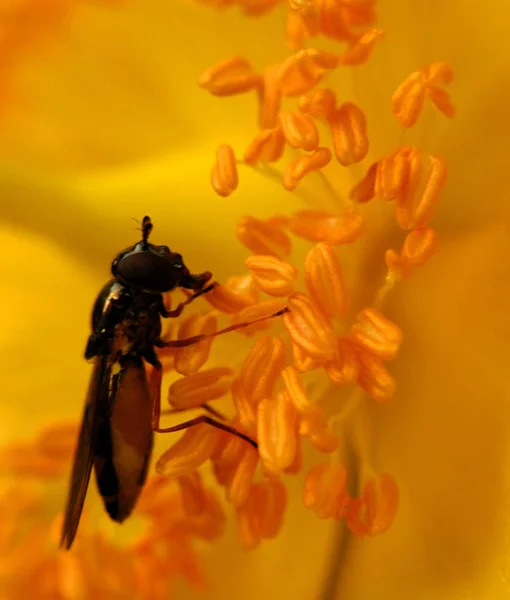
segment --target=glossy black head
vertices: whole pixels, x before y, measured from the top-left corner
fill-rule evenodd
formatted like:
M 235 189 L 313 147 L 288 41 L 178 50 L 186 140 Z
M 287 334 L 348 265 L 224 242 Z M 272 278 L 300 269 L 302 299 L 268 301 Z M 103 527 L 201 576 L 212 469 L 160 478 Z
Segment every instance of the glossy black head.
M 143 240 L 120 253 L 114 260 L 111 267 L 112 274 L 123 284 L 148 291 L 159 293 L 170 291 L 176 287 L 183 287 L 194 290 L 200 290 L 212 275 L 208 272 L 197 275 L 191 274 L 183 262 L 181 255 L 173 252 L 166 246 L 151 245 L 147 240 L 152 228 L 152 224 L 149 217 L 144 217 L 142 224 Z

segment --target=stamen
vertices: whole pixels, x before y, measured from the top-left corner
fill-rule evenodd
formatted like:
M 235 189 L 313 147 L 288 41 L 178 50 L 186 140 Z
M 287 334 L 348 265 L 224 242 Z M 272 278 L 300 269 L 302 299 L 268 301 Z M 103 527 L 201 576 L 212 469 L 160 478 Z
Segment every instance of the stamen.
M 301 414 L 298 431 L 301 436 L 309 438 L 313 446 L 319 451 L 325 453 L 330 453 L 335 451 L 339 445 L 339 437 L 330 430 L 327 423 L 324 418 L 323 410 L 316 406 L 314 406 L 305 413 Z
M 297 430 L 297 410 L 285 392 L 280 392 L 273 398 L 262 398 L 257 407 L 257 436 L 259 447 L 259 453 L 265 467 L 272 472 L 279 472 L 291 465 L 294 460 L 298 445 Z
M 298 107 L 301 112 L 308 114 L 317 119 L 330 120 L 333 116 L 337 102 L 335 93 L 329 89 L 318 89 L 309 94 L 301 96 L 298 102 Z
M 298 275 L 298 271 L 293 265 L 273 256 L 256 255 L 245 260 L 246 266 L 252 273 L 257 286 L 263 291 L 270 295 L 279 297 L 289 295 L 293 290 L 294 284 Z
M 312 358 L 327 360 L 334 357 L 336 350 L 336 342 L 334 330 L 327 318 L 319 312 L 308 297 L 300 293 L 295 293 L 289 297 L 288 303 L 290 311 L 282 316 L 282 320 L 290 335 L 295 344 L 299 346 L 306 353 Z
M 252 447 L 246 444 L 240 461 L 232 477 L 227 485 L 226 497 L 227 501 L 231 503 L 236 507 L 242 506 L 247 500 L 249 495 L 252 482 L 258 464 L 259 456 L 256 450 Z
M 228 367 L 216 367 L 181 378 L 170 385 L 168 398 L 171 406 L 177 409 L 183 409 L 196 408 L 207 402 L 220 398 L 230 391 L 231 383 L 230 379 L 219 382 L 222 377 L 233 375 L 233 370 Z
M 319 142 L 319 136 L 317 128 L 312 118 L 305 114 L 297 111 L 295 112 L 286 112 L 280 113 L 279 119 L 281 124 L 286 141 L 294 148 L 309 151 L 315 150 Z
M 260 87 L 262 83 L 261 76 L 253 72 L 249 63 L 245 57 L 234 56 L 223 61 L 207 69 L 199 78 L 198 82 L 200 86 L 206 89 L 215 96 L 228 96 L 246 92 Z
M 436 231 L 428 226 L 411 230 L 406 236 L 402 250 L 402 258 L 411 264 L 423 266 L 427 262 L 437 249 L 439 242 L 439 237 Z
M 406 184 L 409 174 L 409 156 L 413 149 L 410 147 L 401 147 L 389 155 L 381 159 L 377 164 L 377 170 L 375 182 L 375 194 L 379 197 L 388 200 L 393 200 L 399 195 Z
M 257 303 L 259 296 L 259 291 L 251 274 L 248 274 L 240 276 L 232 276 L 227 279 L 226 286 L 229 290 L 236 294 L 246 298 L 253 303 Z
M 296 409 L 301 413 L 305 413 L 315 408 L 315 405 L 310 400 L 306 394 L 302 385 L 299 379 L 299 374 L 295 367 L 291 366 L 288 366 L 280 373 L 287 392 L 288 396 L 293 403 Z
M 278 73 L 281 92 L 285 96 L 297 96 L 308 92 L 313 89 L 327 71 L 337 67 L 339 63 L 337 56 L 333 53 L 313 48 L 307 48 L 299 51 L 284 61 L 281 65 Z
M 374 355 L 386 360 L 392 359 L 396 356 L 402 340 L 402 331 L 392 322 L 375 309 L 371 308 L 367 308 L 359 313 L 355 322 L 351 329 L 350 337 L 357 346 Z
M 347 480 L 347 472 L 344 466 L 335 466 L 330 463 L 321 463 L 313 467 L 308 473 L 305 482 L 303 497 L 303 501 L 306 508 L 313 510 L 320 519 L 334 518 L 338 519 L 345 515 L 350 502 L 350 498 L 346 490 Z
M 281 1 L 279 0 L 241 0 L 241 4 L 245 15 L 251 17 L 257 17 L 261 16 L 266 13 L 270 10 Z
M 332 117 L 329 122 L 331 127 L 335 152 L 338 161 L 344 166 L 349 166 L 362 160 L 368 152 L 369 144 L 366 128 L 366 119 L 362 110 L 353 103 L 344 103 L 340 108 L 336 109 Z
M 244 217 L 239 221 L 236 232 L 242 244 L 256 254 L 271 255 L 281 257 L 285 257 L 290 255 L 292 247 L 291 241 L 287 234 L 278 225 L 269 222 L 265 222 L 254 217 Z
M 445 183 L 447 174 L 444 160 L 434 155 L 427 155 L 414 148 L 408 157 L 409 165 L 409 178 L 405 190 L 397 196 L 396 214 L 399 225 L 404 229 L 408 229 L 427 226 L 438 204 L 440 192 Z
M 178 477 L 177 478 L 181 491 L 183 508 L 186 514 L 190 516 L 194 516 L 198 515 L 205 510 L 207 501 L 205 488 L 204 488 L 201 476 L 198 471 L 194 471 Z
M 264 163 L 277 161 L 282 156 L 285 146 L 285 138 L 283 132 L 282 127 L 279 125 L 272 129 L 266 129 L 258 133 L 246 150 L 243 158 L 246 163 L 250 165 L 255 165 L 260 162 Z
M 339 338 L 337 354 L 333 359 L 324 364 L 324 368 L 330 380 L 338 385 L 355 381 L 358 376 L 359 369 L 355 350 L 350 340 L 346 338 Z
M 340 264 L 336 254 L 332 247 L 324 243 L 320 243 L 310 250 L 305 259 L 305 279 L 311 298 L 324 314 L 330 318 L 345 312 L 347 308 L 347 293 L 344 284 Z
M 283 367 L 286 360 L 286 348 L 282 339 L 278 337 L 273 337 L 266 335 L 261 337 L 257 340 L 246 358 L 241 371 L 241 378 L 243 389 L 248 396 L 251 402 L 256 403 L 262 398 L 271 396 L 274 385 Z
M 330 245 L 339 245 L 354 242 L 359 238 L 363 230 L 364 221 L 362 216 L 353 209 L 349 207 L 341 216 L 320 211 L 304 210 L 294 213 L 288 225 L 291 232 L 298 236 L 313 242 L 323 242 Z
M 237 417 L 243 429 L 246 430 L 250 437 L 256 437 L 256 404 L 243 389 L 242 382 L 238 379 L 232 383 L 232 396 L 237 413 Z
M 378 481 L 374 478 L 370 479 L 365 485 L 362 498 L 353 499 L 349 507 L 347 517 L 347 523 L 352 532 L 360 536 L 367 535 L 371 536 L 382 533 L 390 527 L 394 520 L 398 507 L 398 488 L 395 481 L 391 475 L 387 474 L 382 474 Z
M 294 190 L 305 175 L 317 170 L 321 169 L 327 165 L 331 160 L 332 156 L 329 149 L 319 147 L 310 155 L 300 157 L 289 163 L 284 172 L 283 179 L 283 184 L 286 189 L 290 191 Z
M 450 83 L 453 77 L 453 71 L 447 63 L 439 62 L 424 67 L 421 71 L 412 73 L 397 89 L 392 98 L 392 111 L 404 127 L 410 127 L 415 124 L 421 114 L 426 96 L 428 96 L 436 107 L 447 116 L 451 118 L 455 115 L 455 109 L 449 96 L 445 91 L 433 84 L 437 82 L 445 84 Z
M 174 366 L 176 371 L 182 375 L 190 375 L 197 372 L 206 362 L 209 356 L 213 338 L 208 338 L 193 345 L 176 349 Z M 202 315 L 198 314 L 193 314 L 188 317 L 180 324 L 178 332 L 178 339 L 182 340 L 191 337 L 202 334 L 209 335 L 213 333 L 217 330 L 217 320 L 215 316 L 211 314 Z
M 339 64 L 345 66 L 355 66 L 363 64 L 367 62 L 377 42 L 384 37 L 384 29 L 376 28 L 362 34 L 353 44 L 350 49 L 339 57 Z
M 291 347 L 294 367 L 300 372 L 303 373 L 318 369 L 324 364 L 324 359 L 318 359 L 310 357 L 301 347 L 296 344 L 291 340 Z
M 204 295 L 204 299 L 212 306 L 223 313 L 230 314 L 236 313 L 253 304 L 253 300 L 249 297 L 243 294 L 239 294 L 232 291 L 226 286 L 218 284 L 217 283 L 210 292 Z
M 412 265 L 394 250 L 392 249 L 388 249 L 385 254 L 385 262 L 389 272 L 387 278 L 389 277 L 396 281 L 400 281 L 406 279 L 412 275 Z
M 277 126 L 278 116 L 281 104 L 281 94 L 279 73 L 280 65 L 272 65 L 265 70 L 263 77 L 263 83 L 258 93 L 259 99 L 259 124 L 262 129 L 271 129 Z
M 251 491 L 248 500 L 242 507 L 238 508 L 236 513 L 238 534 L 241 546 L 246 549 L 252 549 L 259 545 L 262 539 L 276 537 L 281 527 L 287 502 L 287 496 L 285 488 L 279 480 L 268 480 L 263 482 L 252 485 Z
M 216 154 L 216 161 L 211 173 L 211 185 L 219 196 L 226 197 L 232 193 L 238 186 L 238 176 L 236 160 L 233 149 L 228 145 L 224 144 L 219 147 Z
M 378 168 L 378 163 L 376 162 L 371 165 L 363 179 L 349 192 L 349 199 L 358 203 L 365 203 L 373 199 L 375 192 L 375 187 Z
M 384 402 L 390 400 L 394 395 L 396 388 L 396 382 L 394 378 L 385 367 L 381 359 L 373 355 L 362 352 L 358 352 L 357 356 L 359 367 L 358 384 L 374 399 L 379 402 Z
M 171 447 L 165 452 L 161 456 L 157 462 L 155 467 L 157 474 L 169 477 L 175 477 L 186 474 L 193 471 L 210 458 L 218 441 L 218 437 L 217 430 L 205 424 L 200 425 L 187 429 L 182 437 Z

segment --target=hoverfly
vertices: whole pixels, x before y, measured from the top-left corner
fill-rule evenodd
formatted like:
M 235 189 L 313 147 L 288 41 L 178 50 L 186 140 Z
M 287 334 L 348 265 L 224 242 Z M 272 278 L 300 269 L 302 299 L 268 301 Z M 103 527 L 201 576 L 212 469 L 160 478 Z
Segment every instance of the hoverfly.
M 92 310 L 92 332 L 86 345 L 85 358 L 94 362 L 75 454 L 61 536 L 61 546 L 69 550 L 75 538 L 93 466 L 97 483 L 107 513 L 114 521 L 122 522 L 132 513 L 146 479 L 153 443 L 153 432 L 169 432 L 181 430 L 204 422 L 238 436 L 257 447 L 254 440 L 215 418 L 203 415 L 166 429 L 159 427 L 162 367 L 154 348 L 187 346 L 210 336 L 200 335 L 183 340 L 165 341 L 161 339 L 161 318 L 178 317 L 186 305 L 214 288 L 214 283 L 206 285 L 213 275 L 209 272 L 193 275 L 183 262 L 182 256 L 171 251 L 168 247 L 151 244 L 148 239 L 153 227 L 151 220 L 146 215 L 141 224 L 142 240 L 117 255 L 111 266 L 112 278 L 100 291 Z M 165 309 L 163 294 L 178 287 L 193 291 L 191 296 L 172 310 Z M 214 336 L 246 326 L 255 322 L 283 314 L 287 308 L 249 323 L 240 323 L 215 332 Z M 144 362 L 153 366 L 150 384 L 146 376 Z M 215 410 L 204 405 L 214 417 L 222 417 Z

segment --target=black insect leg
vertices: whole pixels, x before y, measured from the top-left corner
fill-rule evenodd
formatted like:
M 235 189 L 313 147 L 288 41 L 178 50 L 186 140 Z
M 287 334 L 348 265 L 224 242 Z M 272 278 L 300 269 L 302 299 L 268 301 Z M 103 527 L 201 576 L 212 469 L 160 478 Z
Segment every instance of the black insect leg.
M 168 341 L 158 340 L 157 346 L 162 347 L 184 347 L 198 343 L 204 340 L 250 326 L 256 323 L 260 322 L 283 315 L 290 311 L 286 306 L 284 308 L 270 315 L 258 318 L 251 321 L 235 324 L 210 334 L 201 334 L 180 340 L 172 340 Z
M 175 309 L 170 310 L 168 311 L 163 305 L 160 311 L 161 315 L 166 318 L 176 318 L 181 315 L 183 309 L 197 298 L 211 291 L 215 286 L 215 282 L 206 287 L 190 296 L 187 300 L 178 304 Z
M 258 447 L 257 443 L 248 436 L 231 427 L 208 416 L 202 415 L 175 426 L 164 428 L 159 428 L 159 409 L 157 412 L 157 427 L 153 430 L 159 433 L 166 433 L 175 432 L 189 428 L 202 423 L 205 423 L 236 436 L 250 443 L 256 450 Z M 153 427 L 154 425 L 154 419 L 153 421 Z

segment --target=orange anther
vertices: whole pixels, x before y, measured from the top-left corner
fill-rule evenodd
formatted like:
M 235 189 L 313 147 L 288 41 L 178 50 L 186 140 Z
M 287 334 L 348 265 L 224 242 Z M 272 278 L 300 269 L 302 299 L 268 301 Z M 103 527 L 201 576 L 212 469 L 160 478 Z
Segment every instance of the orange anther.
M 402 258 L 411 264 L 416 265 L 424 265 L 436 250 L 439 242 L 439 238 L 436 231 L 429 227 L 423 227 L 412 230 L 408 233 L 404 242 L 402 253 Z
M 273 256 L 261 255 L 257 255 L 249 257 L 245 260 L 245 264 L 252 274 L 258 287 L 263 291 L 272 296 L 285 296 L 291 293 L 298 275 L 298 271 L 293 265 Z
M 337 67 L 339 63 L 337 56 L 330 52 L 312 48 L 308 48 L 299 51 L 284 61 L 281 65 L 279 71 L 279 76 L 280 88 L 284 96 L 295 96 L 303 94 L 313 89 L 326 72 Z
M 320 88 L 314 91 L 309 94 L 301 96 L 298 102 L 298 108 L 304 113 L 309 114 L 313 117 L 328 120 L 332 117 L 336 107 L 336 95 L 332 90 Z
M 270 397 L 273 391 L 274 385 L 286 361 L 286 348 L 282 339 L 278 337 L 273 337 L 266 335 L 261 337 L 257 340 L 246 358 L 241 371 L 241 380 L 243 389 L 252 403 L 257 403 L 262 397 Z
M 186 474 L 178 476 L 177 479 L 181 490 L 182 500 L 182 506 L 186 514 L 192 516 L 198 515 L 204 511 L 206 507 L 207 501 L 206 491 L 204 487 L 200 473 L 197 471 L 193 471 Z
M 437 83 L 448 84 L 453 80 L 453 71 L 451 67 L 448 63 L 442 62 L 436 62 L 428 65 L 423 69 L 424 75 L 426 76 L 428 84 L 433 84 Z
M 296 408 L 289 398 L 286 392 L 280 392 L 273 398 L 263 398 L 259 403 L 257 409 L 257 436 L 259 447 L 259 453 L 265 467 L 272 472 L 278 472 L 291 465 L 294 460 L 298 445 L 297 432 L 297 420 L 298 414 Z
M 455 116 L 456 110 L 448 93 L 442 89 L 436 86 L 427 86 L 427 94 L 430 99 L 437 109 L 441 112 L 447 117 L 452 118 Z
M 197 372 L 205 363 L 208 358 L 213 338 L 209 338 L 190 346 L 180 348 L 176 348 L 174 360 L 174 367 L 176 371 L 182 375 L 190 375 Z M 217 320 L 215 316 L 211 314 L 202 315 L 198 314 L 192 314 L 180 323 L 177 337 L 180 340 L 202 334 L 211 334 L 215 332 L 217 328 Z
M 347 293 L 344 284 L 340 264 L 335 251 L 330 245 L 323 243 L 319 243 L 309 251 L 305 259 L 304 267 L 305 271 L 305 279 L 311 298 L 324 314 L 330 318 L 340 314 L 344 313 L 347 307 Z
M 422 111 L 426 95 L 428 95 L 436 107 L 447 116 L 451 118 L 455 113 L 455 109 L 448 94 L 434 84 L 438 83 L 449 84 L 454 76 L 451 68 L 447 63 L 439 62 L 428 65 L 420 71 L 412 73 L 399 87 L 394 94 L 392 100 L 392 111 L 405 128 L 415 124 Z
M 228 96 L 249 91 L 260 86 L 262 78 L 252 71 L 250 64 L 244 57 L 239 57 L 235 56 L 225 60 L 207 69 L 199 78 L 198 82 L 200 86 L 206 89 L 216 96 Z
M 325 453 L 329 453 L 334 451 L 338 448 L 339 442 L 338 436 L 329 429 L 324 417 L 322 409 L 316 406 L 312 406 L 307 412 L 301 414 L 299 425 L 299 434 L 310 439 L 314 447 L 321 452 Z
M 291 251 L 292 246 L 290 238 L 282 229 L 279 225 L 257 219 L 253 217 L 242 217 L 239 222 L 236 231 L 240 240 L 248 249 L 257 254 L 271 255 L 280 257 L 289 255 Z
M 381 159 L 377 164 L 375 184 L 375 192 L 376 196 L 388 200 L 392 200 L 403 194 L 409 175 L 410 166 L 409 159 L 414 150 L 412 147 L 401 147 L 387 156 Z
M 259 545 L 262 539 L 266 538 L 271 539 L 277 535 L 281 527 L 287 502 L 287 494 L 284 486 L 280 481 L 272 479 L 252 485 L 248 499 L 245 504 L 236 510 L 238 535 L 243 548 L 251 549 Z
M 226 496 L 227 501 L 238 507 L 242 506 L 248 498 L 252 482 L 258 462 L 259 456 L 256 450 L 251 446 L 245 443 L 241 459 L 227 485 Z
M 236 160 L 233 149 L 229 145 L 223 144 L 217 149 L 216 160 L 211 172 L 211 185 L 219 196 L 226 197 L 232 193 L 238 186 L 238 176 Z
M 397 485 L 393 477 L 388 474 L 382 474 L 378 479 L 372 478 L 365 484 L 363 494 L 361 498 L 353 499 L 348 509 L 347 518 L 347 523 L 350 529 L 357 535 L 374 535 L 382 533 L 388 529 L 393 522 L 397 512 L 399 495 Z
M 357 380 L 359 368 L 356 353 L 351 341 L 347 338 L 339 338 L 337 354 L 333 359 L 324 364 L 324 368 L 329 378 L 333 383 L 340 384 L 352 382 Z
M 289 163 L 284 172 L 283 179 L 283 184 L 286 189 L 290 191 L 294 190 L 297 186 L 300 180 L 307 174 L 313 171 L 318 170 L 324 167 L 330 162 L 332 157 L 329 149 L 319 147 L 310 155 L 300 157 Z
M 231 387 L 231 379 L 220 381 L 223 377 L 232 375 L 233 371 L 228 367 L 217 367 L 193 374 L 179 379 L 170 385 L 168 399 L 171 406 L 178 409 L 198 408 L 201 404 L 220 398 L 229 392 Z
M 266 129 L 257 134 L 246 150 L 244 156 L 244 161 L 248 164 L 255 165 L 259 162 L 267 163 L 276 161 L 282 156 L 285 145 L 285 139 L 282 128 L 279 125 L 272 129 Z
M 367 154 L 369 147 L 369 143 L 366 128 L 366 119 L 364 113 L 359 107 L 352 103 L 345 103 L 339 108 L 335 110 L 329 121 L 331 127 L 335 152 L 338 161 L 344 166 L 349 166 L 362 160 Z
M 344 466 L 335 466 L 329 463 L 324 463 L 313 466 L 307 475 L 304 488 L 303 500 L 305 507 L 314 511 L 320 519 L 333 518 L 340 518 L 345 515 L 350 502 L 350 498 L 346 490 L 347 480 L 347 472 Z
M 217 430 L 206 424 L 200 424 L 200 425 L 187 429 L 182 437 L 160 457 L 156 464 L 156 471 L 159 475 L 163 475 L 169 477 L 175 477 L 186 474 L 194 470 L 211 457 L 218 440 Z
M 292 360 L 293 364 L 297 370 L 301 373 L 303 373 L 318 369 L 324 364 L 324 359 L 319 359 L 310 357 L 301 347 L 296 344 L 291 340 Z
M 247 431 L 250 436 L 255 437 L 256 435 L 256 406 L 249 395 L 244 391 L 241 380 L 235 380 L 232 385 L 232 396 L 237 413 L 237 417 L 242 428 Z
M 339 60 L 339 64 L 346 66 L 353 66 L 362 64 L 366 62 L 370 56 L 375 45 L 384 35 L 384 31 L 380 28 L 376 28 L 362 34 L 344 54 L 340 55 Z
M 426 76 L 421 72 L 414 72 L 397 88 L 392 97 L 392 112 L 404 127 L 410 127 L 416 123 L 422 111 L 424 104 L 426 92 Z
M 338 0 L 320 0 L 320 30 L 323 35 L 336 40 L 344 42 L 354 42 L 358 36 L 352 30 L 352 25 L 349 18 L 350 16 L 349 3 L 343 2 L 338 2 Z
M 303 20 L 299 14 L 289 11 L 287 17 L 285 35 L 285 39 L 288 47 L 294 51 L 297 51 L 303 47 L 305 38 L 307 34 L 307 29 Z
M 328 319 L 322 314 L 308 297 L 300 293 L 295 293 L 289 297 L 288 303 L 290 311 L 282 316 L 282 320 L 290 335 L 294 343 L 302 348 L 310 357 L 325 360 L 333 358 L 336 352 L 336 339 L 334 330 Z
M 349 208 L 342 215 L 338 215 L 319 211 L 304 210 L 294 213 L 288 225 L 291 232 L 298 236 L 313 242 L 323 242 L 330 245 L 339 245 L 347 243 L 351 243 L 358 239 L 362 232 L 364 222 L 362 216 L 353 209 Z
M 365 203 L 371 200 L 375 194 L 375 186 L 378 167 L 378 163 L 376 162 L 371 165 L 362 180 L 352 188 L 349 194 L 349 198 L 353 201 L 359 203 Z
M 389 273 L 394 280 L 400 281 L 408 278 L 412 273 L 412 265 L 397 252 L 392 249 L 388 249 L 385 253 L 385 262 L 388 269 Z
M 216 309 L 227 314 L 232 314 L 242 310 L 247 307 L 253 304 L 252 298 L 244 294 L 234 292 L 224 285 L 216 284 L 213 290 L 204 295 L 204 299 L 212 306 Z
M 258 90 L 259 100 L 259 124 L 262 129 L 271 129 L 276 127 L 277 125 L 281 102 L 281 93 L 279 77 L 280 65 L 272 65 L 265 70 L 263 77 L 262 84 Z
M 259 291 L 251 274 L 247 274 L 240 276 L 231 276 L 227 279 L 225 284 L 228 290 L 251 301 L 253 303 L 257 302 L 259 297 Z
M 360 351 L 357 355 L 359 367 L 359 372 L 357 382 L 372 398 L 379 402 L 384 402 L 390 400 L 394 395 L 396 388 L 396 382 L 394 378 L 388 371 L 380 358 Z
M 317 128 L 312 118 L 305 114 L 297 111 L 295 112 L 284 112 L 279 114 L 280 121 L 286 141 L 293 147 L 299 149 L 303 149 L 307 151 L 311 151 L 317 148 L 319 141 L 319 136 Z
M 311 435 L 310 439 L 312 444 L 319 452 L 326 453 L 332 453 L 338 448 L 339 444 L 339 437 L 327 428 L 325 428 Z
M 285 307 L 285 301 L 281 300 L 269 300 L 256 303 L 240 311 L 232 317 L 232 325 L 244 322 L 247 322 L 271 315 L 277 312 Z M 268 319 L 243 328 L 239 330 L 239 333 L 247 335 L 249 337 L 260 331 L 270 329 L 271 325 L 271 320 Z
M 446 165 L 443 159 L 434 155 L 427 155 L 414 148 L 410 153 L 408 159 L 408 176 L 405 187 L 396 197 L 396 215 L 399 225 L 404 229 L 408 229 L 426 226 L 432 217 L 438 204 L 440 192 L 445 183 L 447 174 Z
M 299 374 L 295 367 L 291 366 L 288 366 L 280 373 L 287 392 L 288 396 L 293 403 L 295 407 L 300 413 L 304 413 L 315 408 L 306 394 L 299 378 Z
M 355 345 L 367 352 L 386 360 L 392 359 L 396 356 L 402 340 L 402 331 L 391 321 L 385 317 L 375 309 L 371 308 L 366 308 L 357 315 L 357 319 L 351 329 L 350 337 Z

